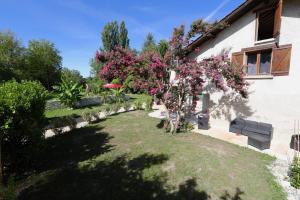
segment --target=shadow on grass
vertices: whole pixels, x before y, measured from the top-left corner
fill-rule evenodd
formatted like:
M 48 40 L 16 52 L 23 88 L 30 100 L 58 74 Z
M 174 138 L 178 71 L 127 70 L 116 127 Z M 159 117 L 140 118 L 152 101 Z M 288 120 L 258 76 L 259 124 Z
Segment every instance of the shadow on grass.
M 98 126 L 91 126 L 72 130 L 71 132 L 58 135 L 45 139 L 43 146 L 38 154 L 32 163 L 26 168 L 19 170 L 26 173 L 18 173 L 20 174 L 19 178 L 23 179 L 27 176 L 34 173 L 39 172 L 70 166 L 77 165 L 78 162 L 93 158 L 111 150 L 112 150 L 113 146 L 107 143 L 112 137 L 108 133 L 102 132 L 102 128 Z M 27 174 L 26 176 L 23 174 Z
M 178 190 L 167 184 L 168 177 L 167 173 L 163 172 L 149 176 L 144 177 L 143 171 L 148 169 L 154 165 L 159 165 L 167 161 L 168 157 L 163 154 L 143 154 L 137 157 L 130 159 L 128 155 L 124 154 L 111 161 L 106 160 L 97 162 L 93 167 L 84 167 L 80 169 L 75 166 L 67 166 L 57 171 L 53 174 L 22 191 L 18 199 L 41 199 L 45 200 L 60 199 L 90 199 L 113 200 L 121 199 L 125 200 L 144 199 L 142 200 L 155 199 L 164 199 L 171 200 L 175 199 L 192 200 L 209 200 L 212 198 L 204 191 L 200 191 L 196 190 L 197 184 L 195 179 L 189 179 L 179 186 Z M 225 200 L 240 200 L 240 193 L 231 197 L 227 192 L 223 197 L 219 197 Z

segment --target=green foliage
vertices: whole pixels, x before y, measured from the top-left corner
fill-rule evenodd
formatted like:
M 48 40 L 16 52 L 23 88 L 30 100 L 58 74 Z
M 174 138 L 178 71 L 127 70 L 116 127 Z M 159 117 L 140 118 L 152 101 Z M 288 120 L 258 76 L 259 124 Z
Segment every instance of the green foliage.
M 81 99 L 82 95 L 81 96 L 82 87 L 78 83 L 68 82 L 62 79 L 61 82 L 60 86 L 57 86 L 53 88 L 59 93 L 59 100 L 65 105 L 71 108 L 75 108 L 76 107 L 76 103 Z
M 98 119 L 98 111 L 86 111 L 82 113 L 82 118 L 89 123 L 90 123 L 94 120 Z
M 78 70 L 72 70 L 67 68 L 63 68 L 61 72 L 61 78 L 66 81 L 69 82 L 78 83 L 80 84 L 83 79 L 83 78 Z
M 169 48 L 169 42 L 165 40 L 160 40 L 156 48 L 158 53 L 159 53 L 162 58 L 164 58 L 164 57 L 166 53 Z
M 123 84 L 123 87 L 126 89 L 124 90 L 131 93 L 133 89 L 134 77 L 134 76 L 130 74 L 131 75 L 128 75 Z
M 10 32 L 0 32 L 0 82 L 8 80 L 12 78 L 19 78 L 19 76 L 23 74 L 19 71 L 24 67 L 25 63 L 24 61 L 25 53 L 25 49 L 22 45 L 20 41 L 16 38 L 14 34 Z
M 24 76 L 28 79 L 35 80 L 39 80 L 49 91 L 52 87 L 52 86 L 60 82 L 61 68 L 62 62 L 62 58 L 59 53 L 60 53 L 55 47 L 55 46 L 52 42 L 45 40 L 31 40 L 29 42 L 26 57 L 26 69 L 24 72 Z
M 124 102 L 122 105 L 125 111 L 129 111 L 131 107 L 131 103 L 127 102 Z
M 112 21 L 114 22 L 107 23 L 104 27 L 103 31 L 102 32 L 102 38 L 103 50 L 105 51 L 109 51 L 113 50 L 116 46 L 119 46 L 123 48 L 129 48 L 129 44 L 128 31 L 125 25 L 125 22 L 123 21 L 121 22 L 120 27 L 120 29 L 117 21 Z
M 104 80 L 97 78 L 99 77 L 96 77 L 92 78 L 88 78 L 86 81 L 87 86 L 88 84 L 89 90 L 88 92 L 91 92 L 96 95 L 102 94 L 101 93 L 103 90 Z
M 139 100 L 135 100 L 133 104 L 134 104 L 134 108 L 138 110 L 142 110 L 143 108 L 143 101 L 142 101 L 138 99 Z
M 39 143 L 43 137 L 44 115 L 46 99 L 47 94 L 43 86 L 39 83 L 31 81 L 23 81 L 19 83 L 15 81 L 8 81 L 0 85 L 0 142 L 0 149 L 2 145 L 4 155 L 2 163 L 8 162 L 13 167 L 22 166 L 20 163 L 24 161 L 30 162 L 31 155 L 34 151 L 34 149 Z
M 102 32 L 102 44 L 105 52 L 106 51 L 110 51 L 115 48 L 115 47 L 119 45 L 119 27 L 117 21 L 112 21 L 114 22 L 107 23 L 104 27 L 103 31 Z
M 3 197 L 3 200 L 17 200 L 16 184 L 13 177 L 11 175 L 8 180 L 7 187 L 1 186 L 0 184 L 0 196 Z M 1 197 L 0 199 L 2 199 Z
M 142 52 L 156 51 L 156 45 L 153 34 L 152 33 L 148 33 L 145 40 L 142 48 Z
M 119 34 L 119 43 L 120 47 L 125 48 L 129 48 L 129 44 L 128 31 L 125 25 L 125 23 L 123 20 L 120 25 Z
M 145 110 L 147 111 L 151 111 L 152 109 L 153 100 L 152 96 L 150 96 L 146 98 L 145 101 Z
M 97 59 L 93 58 L 91 59 L 90 60 L 90 66 L 91 68 L 90 73 L 92 77 L 96 77 L 97 75 L 97 74 L 103 66 L 104 64 L 102 62 L 98 62 Z
M 102 91 L 101 94 L 101 98 L 102 96 L 103 103 L 109 103 L 110 99 L 109 94 L 111 94 L 107 91 Z
M 115 104 L 111 104 L 111 111 L 115 113 L 116 113 L 120 110 L 121 106 L 121 104 L 119 103 L 113 103 Z
M 71 130 L 75 128 L 77 123 L 76 120 L 74 116 L 62 116 L 64 117 L 56 118 L 50 121 L 51 126 L 53 127 L 53 132 L 54 130 L 55 134 L 61 134 L 63 130 L 61 129 L 64 127 L 69 126 Z
M 123 87 L 116 89 L 111 89 L 112 92 L 115 98 L 115 101 L 119 103 L 120 103 L 124 101 L 124 92 L 125 88 Z
M 120 84 L 121 82 L 119 78 L 114 78 L 111 82 L 111 84 Z
M 295 156 L 295 157 L 292 164 L 290 168 L 290 181 L 292 186 L 298 189 L 300 189 L 300 158 Z

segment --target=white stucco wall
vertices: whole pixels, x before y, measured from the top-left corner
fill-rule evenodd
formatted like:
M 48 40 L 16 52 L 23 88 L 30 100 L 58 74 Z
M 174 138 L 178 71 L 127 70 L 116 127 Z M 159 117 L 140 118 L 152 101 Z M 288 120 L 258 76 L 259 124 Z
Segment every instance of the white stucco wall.
M 242 116 L 249 119 L 273 124 L 274 128 L 273 139 L 272 143 L 287 146 L 291 140 L 289 139 L 293 132 L 294 120 L 300 120 L 300 30 L 300 0 L 284 0 L 281 27 L 281 33 L 279 39 L 279 45 L 292 44 L 292 50 L 290 72 L 288 76 L 277 76 L 270 79 L 247 80 L 251 84 L 249 90 L 251 94 L 246 102 L 239 99 L 228 98 L 224 97 L 222 93 L 213 94 L 211 98 L 214 104 L 211 115 L 211 126 L 221 128 L 228 132 L 229 125 L 229 121 L 233 119 L 238 115 Z M 200 52 L 196 57 L 197 61 L 209 56 L 218 54 L 223 49 L 230 49 L 230 53 L 241 51 L 242 48 L 253 47 L 255 40 L 255 22 L 256 14 L 250 11 L 229 27 L 223 31 L 214 39 L 208 41 L 200 46 Z M 221 96 L 227 101 L 221 101 L 222 105 L 219 105 Z

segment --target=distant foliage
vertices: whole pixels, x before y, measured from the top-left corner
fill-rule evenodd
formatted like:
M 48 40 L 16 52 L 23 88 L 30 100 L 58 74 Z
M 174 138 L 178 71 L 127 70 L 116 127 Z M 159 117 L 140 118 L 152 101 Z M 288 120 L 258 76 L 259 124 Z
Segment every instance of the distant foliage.
M 112 21 L 114 22 L 107 23 L 104 27 L 103 31 L 102 32 L 102 38 L 103 50 L 107 52 L 110 51 L 111 51 L 117 47 L 125 48 L 125 49 L 129 48 L 129 44 L 128 31 L 127 29 L 124 21 L 122 21 L 119 28 L 118 22 L 116 21 Z
M 39 143 L 43 137 L 44 117 L 45 106 L 47 93 L 43 86 L 37 82 L 27 81 L 23 81 L 19 83 L 15 81 L 9 81 L 0 85 L 0 147 L 2 151 L 2 163 L 0 159 L 0 166 L 3 162 L 4 165 L 9 164 L 12 168 L 16 168 L 25 164 L 25 160 L 29 165 L 31 156 L 35 153 L 34 149 Z M 4 169 L 2 165 L 0 169 Z M 1 176 L 0 181 L 1 183 Z
M 96 95 L 100 95 L 103 91 L 104 80 L 97 78 L 99 77 L 94 77 L 92 78 L 88 78 L 86 81 L 86 87 L 89 87 L 87 88 L 86 88 L 88 93 L 91 93 Z
M 124 21 L 122 21 L 120 25 L 119 34 L 119 45 L 121 48 L 125 48 L 125 49 L 129 48 L 129 44 L 128 31 L 127 29 Z
M 142 48 L 142 52 L 147 52 L 156 51 L 156 45 L 153 34 L 152 33 L 148 33 L 146 37 Z
M 62 64 L 62 58 L 58 50 L 52 42 L 45 40 L 30 40 L 28 46 L 26 56 L 26 70 L 24 71 L 24 75 L 26 79 L 37 80 L 41 82 L 48 90 L 51 90 L 53 86 L 59 83 L 61 74 Z
M 53 88 L 59 93 L 58 97 L 61 102 L 62 103 L 67 106 L 71 108 L 75 108 L 76 107 L 76 103 L 81 100 L 82 96 L 81 91 L 82 93 L 82 87 L 79 83 L 69 82 L 63 79 L 62 79 L 60 85 Z
M 61 72 L 61 78 L 65 80 L 66 81 L 70 82 L 77 83 L 81 84 L 83 80 L 83 78 L 79 71 L 78 70 L 74 70 L 66 68 L 63 68 Z

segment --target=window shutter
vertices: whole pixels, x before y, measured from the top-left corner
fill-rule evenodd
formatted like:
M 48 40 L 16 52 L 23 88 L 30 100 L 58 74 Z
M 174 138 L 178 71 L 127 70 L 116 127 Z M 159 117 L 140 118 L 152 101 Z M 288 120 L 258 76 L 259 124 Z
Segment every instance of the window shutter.
M 282 0 L 278 0 L 278 2 L 275 9 L 274 25 L 274 30 L 273 35 L 274 39 L 276 37 L 280 34 L 281 21 L 282 9 Z
M 243 69 L 243 65 L 244 63 L 243 61 L 244 57 L 244 53 L 242 52 L 234 52 L 236 53 L 232 53 L 232 55 L 231 62 L 234 67 L 238 67 L 242 69 Z
M 277 76 L 285 76 L 289 74 L 290 65 L 291 53 L 292 46 L 290 45 L 285 45 L 287 46 L 282 46 L 278 48 L 274 48 L 273 50 L 272 67 L 272 75 Z

